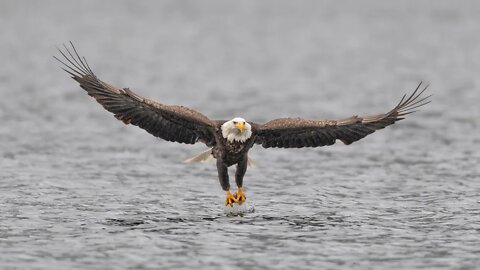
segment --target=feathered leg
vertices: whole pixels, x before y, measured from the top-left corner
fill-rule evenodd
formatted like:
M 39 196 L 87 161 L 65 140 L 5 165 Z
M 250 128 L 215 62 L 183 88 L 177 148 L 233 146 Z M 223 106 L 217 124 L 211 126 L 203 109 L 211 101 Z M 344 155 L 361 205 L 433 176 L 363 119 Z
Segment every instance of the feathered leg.
M 236 198 L 232 195 L 229 189 L 230 189 L 229 178 L 228 172 L 228 168 L 221 159 L 217 159 L 217 168 L 219 180 L 223 190 L 226 191 L 226 198 L 225 205 L 230 205 L 232 208 L 234 202 L 237 202 Z
M 246 199 L 245 195 L 243 191 L 243 179 L 247 169 L 248 163 L 248 158 L 245 154 L 245 158 L 243 159 L 238 163 L 237 162 L 237 167 L 235 177 L 236 182 L 238 189 L 238 190 L 235 194 L 236 201 L 240 204 L 242 204 Z

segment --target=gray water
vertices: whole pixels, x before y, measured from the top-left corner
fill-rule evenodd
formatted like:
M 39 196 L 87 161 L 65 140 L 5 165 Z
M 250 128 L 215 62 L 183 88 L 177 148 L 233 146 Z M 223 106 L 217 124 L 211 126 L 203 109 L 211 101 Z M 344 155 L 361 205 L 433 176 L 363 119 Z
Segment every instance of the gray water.
M 475 1 L 255 1 L 1 1 L 0 6 L 0 269 L 366 269 L 476 269 L 480 261 L 480 107 L 480 5 Z M 201 145 L 183 145 L 164 142 L 135 127 L 122 125 L 89 97 L 62 71 L 51 56 L 57 54 L 55 47 L 72 40 L 101 79 L 165 103 L 187 105 L 215 119 L 230 119 L 238 115 L 259 123 L 280 117 L 333 118 L 385 112 L 422 80 L 431 84 L 432 103 L 399 123 L 346 147 L 341 144 L 317 149 L 252 149 L 251 156 L 259 165 L 247 172 L 245 182 L 247 199 L 256 212 L 234 217 L 224 214 L 224 194 L 219 185 L 214 165 L 186 165 L 181 161 L 206 149 Z

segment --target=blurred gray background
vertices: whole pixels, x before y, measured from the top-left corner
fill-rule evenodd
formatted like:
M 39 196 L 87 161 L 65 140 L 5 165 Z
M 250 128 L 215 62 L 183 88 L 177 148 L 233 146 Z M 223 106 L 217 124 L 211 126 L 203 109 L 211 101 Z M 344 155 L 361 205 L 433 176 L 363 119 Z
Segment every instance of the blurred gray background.
M 342 269 L 475 269 L 480 261 L 480 138 L 479 134 L 480 6 L 477 1 L 105 1 L 20 1 L 0 0 L 0 268 L 5 269 L 239 269 L 315 269 L 321 268 Z M 240 115 L 250 121 L 261 122 L 280 117 L 333 118 L 386 112 L 421 81 L 429 83 L 433 102 L 408 119 L 349 146 L 342 145 L 313 149 L 252 149 L 251 156 L 260 165 L 248 171 L 245 180 L 247 198 L 257 212 L 231 218 L 223 213 L 224 194 L 219 186 L 215 165 L 185 165 L 181 161 L 205 149 L 202 145 L 188 146 L 161 141 L 140 129 L 119 123 L 73 82 L 51 56 L 59 54 L 55 48 L 71 40 L 103 81 L 134 89 L 137 93 L 164 103 L 189 106 L 215 119 L 229 119 Z

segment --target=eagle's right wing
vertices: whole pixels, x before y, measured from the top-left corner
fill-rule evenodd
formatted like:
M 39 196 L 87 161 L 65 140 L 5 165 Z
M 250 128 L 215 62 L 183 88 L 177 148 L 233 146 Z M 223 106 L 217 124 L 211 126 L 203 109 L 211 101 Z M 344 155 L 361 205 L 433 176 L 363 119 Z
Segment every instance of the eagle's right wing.
M 266 148 L 274 147 L 287 148 L 316 147 L 330 145 L 334 144 L 337 139 L 348 145 L 380 129 L 393 124 L 397 121 L 404 119 L 405 115 L 413 113 L 415 109 L 429 103 L 428 98 L 431 96 L 421 97 L 422 93 L 427 89 L 428 85 L 418 93 L 421 83 L 420 83 L 412 95 L 407 98 L 404 96 L 397 106 L 387 113 L 369 116 L 354 116 L 340 120 L 310 120 L 299 118 L 282 118 L 273 120 L 265 124 L 261 125 L 253 123 L 255 138 L 255 143 L 260 144 Z
M 203 142 L 208 146 L 213 146 L 215 143 L 215 127 L 216 123 L 200 113 L 183 106 L 161 104 L 152 100 L 144 98 L 127 88 L 120 88 L 113 86 L 98 79 L 87 63 L 85 58 L 80 57 L 72 43 L 70 42 L 73 50 L 73 54 L 65 45 L 65 52 L 59 50 L 64 59 L 63 61 L 56 57 L 53 57 L 65 66 L 64 70 L 72 76 L 88 94 L 93 97 L 107 110 L 113 113 L 117 119 L 121 120 L 126 124 L 133 124 L 145 130 L 155 136 L 169 141 L 182 143 L 193 144 L 199 141 Z

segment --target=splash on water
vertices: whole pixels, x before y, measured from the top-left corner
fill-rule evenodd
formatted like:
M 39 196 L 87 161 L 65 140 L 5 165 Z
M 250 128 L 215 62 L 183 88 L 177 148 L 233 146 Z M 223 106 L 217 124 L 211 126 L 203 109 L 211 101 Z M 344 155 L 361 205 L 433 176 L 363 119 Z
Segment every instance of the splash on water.
M 233 204 L 233 206 L 224 206 L 224 213 L 228 216 L 234 216 L 241 215 L 249 213 L 254 213 L 255 211 L 255 209 L 253 203 L 246 202 L 240 205 L 236 203 Z

